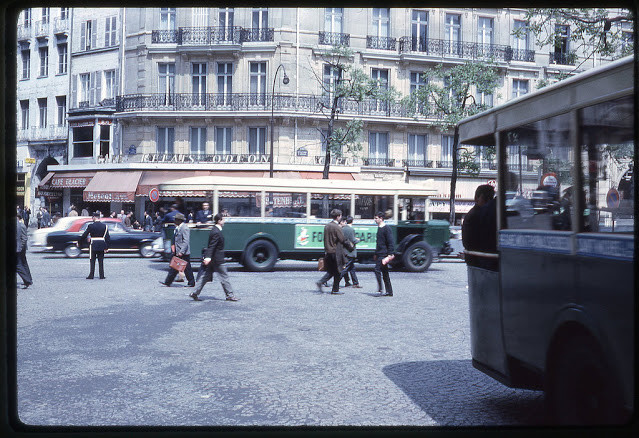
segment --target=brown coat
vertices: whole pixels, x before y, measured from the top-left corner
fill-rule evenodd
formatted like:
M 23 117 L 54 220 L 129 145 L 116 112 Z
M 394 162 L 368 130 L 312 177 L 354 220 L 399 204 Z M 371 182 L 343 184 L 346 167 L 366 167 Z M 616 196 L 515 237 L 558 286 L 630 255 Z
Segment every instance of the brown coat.
M 351 249 L 353 246 L 344 236 L 342 229 L 335 221 L 331 221 L 324 227 L 324 244 L 325 252 L 329 254 L 335 253 L 338 267 L 341 271 L 345 263 L 344 246 Z

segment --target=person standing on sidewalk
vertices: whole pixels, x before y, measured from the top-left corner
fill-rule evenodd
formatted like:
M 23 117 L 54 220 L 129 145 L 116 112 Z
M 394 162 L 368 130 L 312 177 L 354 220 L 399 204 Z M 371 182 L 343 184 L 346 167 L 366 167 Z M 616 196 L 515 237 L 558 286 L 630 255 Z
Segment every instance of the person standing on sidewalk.
M 20 276 L 23 282 L 23 286 L 22 289 L 27 289 L 33 282 L 29 267 L 27 262 L 26 255 L 27 244 L 28 240 L 27 229 L 22 221 L 22 215 L 18 212 L 17 215 L 16 242 L 16 271 Z
M 181 213 L 177 213 L 175 216 L 175 221 L 176 227 L 174 235 L 174 243 L 172 246 L 172 250 L 173 254 L 187 262 L 187 263 L 184 273 L 188 282 L 187 287 L 195 287 L 195 280 L 191 264 L 190 263 L 190 230 L 188 226 L 185 222 L 185 216 Z M 165 280 L 159 282 L 166 286 L 170 286 L 179 272 L 171 267 Z
M 323 238 L 325 251 L 325 261 L 326 273 L 333 277 L 332 294 L 340 294 L 339 289 L 339 284 L 341 277 L 341 273 L 344 262 L 344 257 L 343 250 L 344 246 L 352 250 L 352 245 L 345 238 L 339 223 L 342 215 L 342 211 L 338 209 L 333 209 L 330 214 L 332 219 L 324 228 L 324 234 Z M 316 283 L 319 291 L 323 293 L 321 281 Z
M 375 266 L 374 271 L 378 285 L 378 293 L 384 296 L 393 296 L 393 292 L 389 274 L 389 265 L 390 259 L 394 258 L 394 241 L 391 229 L 385 224 L 385 214 L 380 211 L 375 214 L 374 219 L 378 226 L 376 247 L 375 254 Z M 386 293 L 383 292 L 385 287 Z M 382 279 L 383 277 L 383 285 L 382 286 Z
M 108 251 L 108 247 L 110 240 L 107 224 L 101 222 L 100 219 L 101 214 L 99 210 L 94 211 L 92 216 L 93 222 L 88 225 L 85 231 L 80 238 L 78 242 L 79 249 L 88 236 L 88 240 L 90 251 L 90 275 L 85 279 L 93 279 L 94 276 L 96 257 L 99 265 L 99 279 L 105 279 L 104 270 L 104 257 L 105 251 Z
M 341 275 L 346 281 L 345 287 L 351 286 L 351 280 L 353 288 L 361 288 L 358 281 L 358 278 L 355 272 L 355 268 L 354 264 L 357 257 L 356 243 L 359 243 L 360 239 L 356 237 L 353 227 L 352 228 L 353 217 L 349 215 L 345 220 L 345 224 L 342 229 L 344 236 L 353 246 L 353 250 L 344 249 L 345 265 Z
M 215 224 L 210 233 L 207 246 L 204 251 L 202 265 L 199 270 L 206 270 L 202 275 L 198 275 L 198 279 L 196 280 L 195 291 L 189 295 L 193 300 L 200 301 L 199 294 L 206 283 L 212 281 L 213 273 L 218 273 L 227 301 L 238 301 L 239 299 L 234 296 L 233 290 L 228 278 L 228 273 L 224 261 L 224 238 L 222 231 L 225 222 L 225 218 L 218 213 L 213 218 Z

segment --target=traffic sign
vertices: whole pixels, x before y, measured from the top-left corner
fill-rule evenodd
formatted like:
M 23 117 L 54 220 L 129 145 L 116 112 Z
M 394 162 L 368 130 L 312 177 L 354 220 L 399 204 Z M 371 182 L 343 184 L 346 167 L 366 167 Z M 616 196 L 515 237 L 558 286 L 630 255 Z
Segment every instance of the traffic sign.
M 149 192 L 149 199 L 150 201 L 155 203 L 156 202 L 159 200 L 159 192 L 157 188 L 151 188 Z
M 541 185 L 544 186 L 556 187 L 558 186 L 558 182 L 557 177 L 555 173 L 550 172 L 543 175 L 541 179 Z
M 608 208 L 618 208 L 620 203 L 620 196 L 618 190 L 614 188 L 611 188 L 608 192 L 606 197 L 606 201 Z

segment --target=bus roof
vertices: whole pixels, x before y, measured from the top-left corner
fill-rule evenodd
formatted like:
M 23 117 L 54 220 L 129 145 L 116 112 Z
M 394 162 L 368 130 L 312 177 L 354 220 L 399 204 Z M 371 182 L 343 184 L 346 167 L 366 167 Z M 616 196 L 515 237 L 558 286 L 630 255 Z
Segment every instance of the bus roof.
M 226 191 L 267 191 L 302 193 L 310 192 L 315 193 L 349 193 L 379 195 L 390 195 L 433 196 L 437 191 L 434 187 L 434 181 L 430 179 L 425 181 L 407 183 L 400 181 L 380 181 L 342 180 L 275 178 L 240 177 L 201 176 L 176 179 L 160 184 L 159 189 L 164 191 L 203 190 L 211 191 L 215 189 Z
M 539 120 L 545 119 L 578 108 L 634 93 L 634 56 L 628 56 L 607 64 L 586 71 L 510 101 L 475 115 L 469 117 L 459 122 L 459 142 L 481 146 L 495 145 L 494 133 Z

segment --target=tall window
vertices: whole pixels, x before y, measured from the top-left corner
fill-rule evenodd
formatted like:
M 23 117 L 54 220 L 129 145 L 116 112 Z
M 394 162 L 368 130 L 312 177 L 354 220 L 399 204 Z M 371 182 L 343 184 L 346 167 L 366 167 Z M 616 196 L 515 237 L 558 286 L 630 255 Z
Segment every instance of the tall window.
M 157 127 L 157 154 L 174 154 L 174 149 L 175 131 L 173 127 Z
M 327 98 L 332 100 L 338 81 L 340 77 L 340 70 L 338 67 L 326 64 L 324 66 L 323 78 L 324 86 L 324 92 L 327 93 Z
M 426 167 L 427 163 L 427 136 L 424 134 L 408 134 L 408 155 L 409 165 L 416 166 L 422 166 Z
M 88 20 L 81 23 L 80 46 L 82 51 L 90 50 L 96 47 L 96 32 L 97 28 L 96 24 L 96 20 Z
M 47 98 L 39 98 L 38 100 L 39 116 L 39 127 L 42 128 L 46 128 L 47 126 L 47 113 L 48 107 L 47 102 Z
M 66 126 L 67 101 L 66 96 L 56 96 L 57 114 L 57 126 Z
M 411 31 L 411 50 L 416 51 L 425 52 L 426 48 L 428 31 L 427 32 L 428 22 L 428 14 L 426 11 L 416 10 L 412 10 Z
M 325 16 L 324 31 L 334 33 L 343 33 L 343 8 L 325 8 Z
M 28 50 L 22 50 L 21 54 L 22 60 L 22 74 L 21 78 L 24 79 L 29 79 L 30 77 L 30 58 L 31 54 L 30 50 L 26 49 Z
M 206 153 L 206 127 L 190 127 L 190 153 L 195 154 L 201 155 Z
M 206 101 L 206 94 L 207 90 L 206 86 L 207 64 L 205 63 L 192 63 L 191 75 L 192 83 L 193 103 L 196 105 L 204 105 Z
M 512 96 L 513 99 L 526 94 L 529 92 L 529 81 L 527 80 L 513 79 Z
M 446 14 L 445 19 L 445 30 L 446 34 L 445 36 L 447 53 L 449 54 L 460 55 L 461 30 L 461 16 L 457 14 Z
M 373 68 L 371 71 L 372 80 L 373 78 L 377 83 L 377 88 L 385 90 L 389 88 L 388 74 L 389 73 L 388 69 L 381 69 Z M 379 100 L 376 103 L 376 111 L 386 111 L 388 103 L 383 101 Z
M 232 93 L 232 81 L 233 63 L 217 63 L 217 89 L 219 104 L 227 105 L 231 103 Z
M 555 62 L 564 64 L 567 63 L 567 57 L 569 50 L 569 35 L 570 27 L 567 25 L 555 25 L 555 34 L 554 57 Z
M 259 105 L 264 105 L 266 100 L 266 62 L 250 62 L 250 85 L 251 103 Z
M 160 8 L 160 30 L 176 30 L 176 8 Z
M 50 21 L 50 8 L 42 8 L 42 23 L 49 23 Z
M 40 47 L 39 49 L 40 65 L 40 77 L 44 77 L 48 76 L 48 64 L 49 56 L 48 47 Z
M 23 26 L 26 27 L 30 27 L 32 19 L 31 8 L 27 8 L 24 10 L 23 17 Z
M 159 77 L 158 80 L 158 92 L 167 96 L 171 96 L 175 91 L 175 63 L 159 63 L 158 66 Z
M 27 100 L 22 100 L 20 101 L 21 113 L 21 130 L 25 130 L 29 129 L 29 101 Z
M 415 92 L 426 85 L 428 83 L 424 80 L 423 76 L 423 72 L 417 72 L 413 71 L 411 72 L 410 73 L 410 92 L 411 94 Z
M 516 32 L 513 36 L 513 49 L 518 50 L 529 50 L 529 34 L 528 27 L 526 22 L 521 20 L 514 20 L 514 28 Z
M 192 27 L 207 27 L 209 24 L 208 8 L 194 7 L 192 10 Z
M 68 51 L 67 43 L 63 43 L 57 45 L 58 51 L 58 74 L 63 74 L 67 73 Z
M 622 47 L 621 48 L 624 53 L 628 52 L 632 49 L 633 45 L 633 23 L 627 22 L 623 22 L 625 23 L 621 23 L 621 30 L 622 32 L 621 37 L 621 41 Z
M 493 25 L 494 21 L 492 18 L 482 17 L 478 17 L 478 31 L 477 42 L 480 44 L 493 44 L 493 32 L 494 34 Z
M 223 28 L 224 37 L 223 39 L 228 41 L 233 39 L 234 14 L 234 8 L 219 8 L 219 26 Z
M 453 147 L 454 137 L 451 135 L 442 135 L 442 139 L 441 158 L 439 167 L 452 167 L 453 151 Z
M 371 131 L 369 134 L 369 159 L 378 160 L 386 160 L 388 157 L 388 132 L 375 132 Z M 382 165 L 386 163 L 384 163 L 377 163 Z
M 478 90 L 476 98 L 477 104 L 482 105 L 489 107 L 493 107 L 493 94 L 491 93 L 487 93 L 479 91 Z
M 83 73 L 79 75 L 80 88 L 79 86 L 79 102 L 84 103 L 88 105 L 90 98 L 90 89 L 91 91 L 90 82 L 90 73 Z
M 253 8 L 252 17 L 252 29 L 257 30 L 266 29 L 268 26 L 268 8 Z
M 255 154 L 264 155 L 266 152 L 266 127 L 249 127 L 249 154 Z
M 60 8 L 60 16 L 61 20 L 65 20 L 69 18 L 69 9 L 68 7 L 66 8 Z
M 104 73 L 104 99 L 115 99 L 116 93 L 116 70 L 105 70 Z
M 385 38 L 390 36 L 390 8 L 373 8 L 373 19 L 372 23 L 374 36 Z
M 215 127 L 215 154 L 231 154 L 232 134 L 232 127 Z
M 109 47 L 117 45 L 117 16 L 107 17 L 105 27 L 105 47 Z

